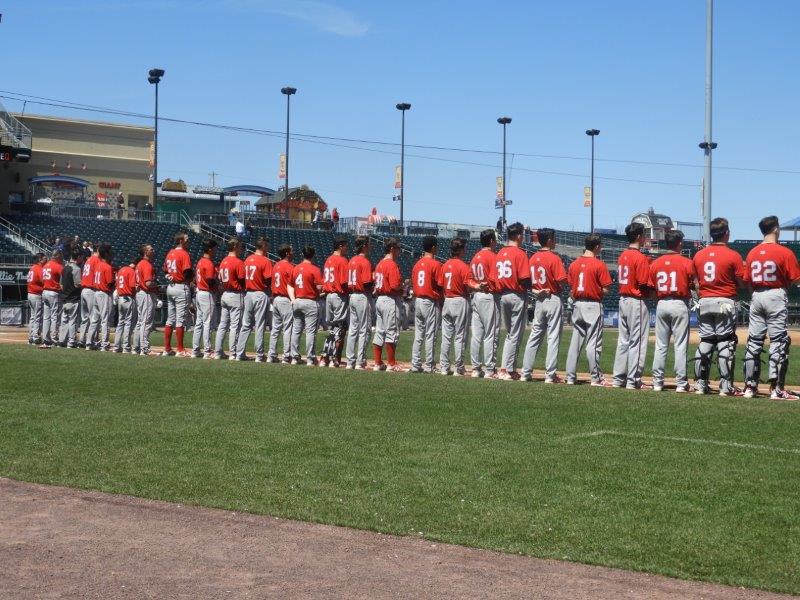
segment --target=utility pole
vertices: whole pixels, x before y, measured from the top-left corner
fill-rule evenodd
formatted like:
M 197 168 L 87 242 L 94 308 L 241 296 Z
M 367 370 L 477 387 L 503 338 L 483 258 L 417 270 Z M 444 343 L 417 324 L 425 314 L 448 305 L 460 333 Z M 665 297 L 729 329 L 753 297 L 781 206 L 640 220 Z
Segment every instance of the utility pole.
M 703 239 L 705 243 L 710 243 L 710 228 L 712 201 L 712 151 L 717 148 L 717 143 L 713 142 L 712 131 L 713 67 L 713 0 L 707 0 L 707 24 L 706 57 L 705 102 L 705 132 L 704 141 L 698 145 L 704 152 L 703 208 Z

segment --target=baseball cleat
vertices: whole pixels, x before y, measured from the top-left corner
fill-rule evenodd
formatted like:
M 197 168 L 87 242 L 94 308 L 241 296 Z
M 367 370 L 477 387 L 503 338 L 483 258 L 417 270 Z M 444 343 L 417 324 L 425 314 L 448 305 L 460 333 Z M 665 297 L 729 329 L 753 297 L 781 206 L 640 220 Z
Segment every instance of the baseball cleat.
M 567 384 L 565 385 L 575 385 L 576 383 L 576 381 L 571 379 L 567 379 L 565 383 Z
M 484 374 L 483 378 L 486 379 L 497 380 L 499 377 L 498 373 L 493 371 L 494 372 L 488 372 Z
M 395 364 L 393 365 L 389 365 L 386 369 L 387 372 L 393 372 L 397 373 L 404 372 L 404 369 L 399 364 Z
M 353 370 L 355 369 L 355 365 L 348 363 L 345 367 L 346 370 Z
M 165 350 L 161 352 L 160 356 L 167 356 L 172 357 L 170 356 L 175 356 L 175 351 L 171 350 Z
M 651 389 L 656 392 L 662 392 L 663 390 L 663 385 L 661 384 L 654 384 Z
M 559 384 L 564 383 L 564 381 L 561 377 L 556 374 L 552 377 L 547 377 L 544 379 L 544 383 L 549 384 Z
M 335 361 L 330 361 L 328 365 L 328 368 L 338 368 L 341 366 L 341 362 L 337 360 L 333 360 Z
M 436 372 L 436 373 L 443 376 L 448 376 L 452 375 L 452 372 L 448 370 L 447 371 L 441 370 L 439 371 Z
M 40 350 L 41 349 L 49 349 L 53 348 L 53 345 L 49 343 L 43 343 L 38 346 Z
M 111 349 L 111 352 L 116 353 L 122 353 L 122 349 L 120 348 L 115 347 Z
M 505 370 L 501 370 L 497 375 L 497 379 L 505 381 L 516 381 L 520 379 L 519 373 L 515 372 L 509 372 Z
M 457 377 L 465 377 L 466 375 L 466 370 L 462 368 L 463 369 L 458 369 L 455 371 L 454 371 L 453 375 Z
M 621 385 L 617 385 L 611 382 L 606 379 L 598 379 L 600 380 L 590 382 L 590 386 L 594 387 L 611 388 L 621 388 Z
M 678 393 L 687 393 L 690 391 L 688 385 L 680 385 L 676 387 L 675 392 Z
M 267 362 L 266 357 L 262 355 L 263 356 L 256 356 L 255 361 L 255 362 L 260 363 L 265 363 Z
M 409 367 L 407 370 L 408 373 L 414 373 L 419 374 L 423 373 L 423 369 L 420 367 Z
M 373 366 L 373 371 L 377 372 L 384 371 L 387 369 L 387 365 L 383 363 L 378 363 Z
M 750 399 L 751 399 L 757 396 L 758 394 L 757 388 L 755 388 L 752 386 L 746 386 L 744 392 L 743 397 Z
M 523 374 L 520 379 L 521 381 L 526 382 L 531 382 L 534 380 L 533 379 L 532 375 L 528 374 Z
M 720 390 L 718 395 L 725 397 L 743 397 L 744 395 L 741 389 L 734 386 L 727 390 Z
M 213 353 L 207 352 L 202 355 L 203 360 L 213 360 L 215 357 Z
M 473 378 L 479 378 L 483 376 L 482 370 L 478 369 L 473 369 L 470 376 Z
M 789 391 L 775 388 L 771 391 L 770 398 L 771 400 L 775 400 L 794 401 L 800 400 L 800 395 Z
M 305 365 L 308 366 L 318 366 L 318 364 L 317 360 L 313 358 L 310 358 L 306 360 Z

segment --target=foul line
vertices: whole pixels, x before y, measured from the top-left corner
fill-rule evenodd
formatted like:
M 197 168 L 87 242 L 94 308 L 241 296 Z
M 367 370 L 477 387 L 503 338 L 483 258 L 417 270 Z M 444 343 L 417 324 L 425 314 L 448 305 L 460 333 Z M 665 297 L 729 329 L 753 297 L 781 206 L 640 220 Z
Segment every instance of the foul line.
M 604 436 L 610 436 L 625 437 L 652 440 L 658 440 L 698 444 L 703 444 L 727 447 L 800 455 L 800 449 L 786 448 L 780 448 L 762 445 L 745 443 L 697 438 L 691 438 L 650 434 L 612 430 L 596 430 L 598 431 L 587 432 L 569 435 L 559 438 L 559 441 L 566 441 L 589 438 Z

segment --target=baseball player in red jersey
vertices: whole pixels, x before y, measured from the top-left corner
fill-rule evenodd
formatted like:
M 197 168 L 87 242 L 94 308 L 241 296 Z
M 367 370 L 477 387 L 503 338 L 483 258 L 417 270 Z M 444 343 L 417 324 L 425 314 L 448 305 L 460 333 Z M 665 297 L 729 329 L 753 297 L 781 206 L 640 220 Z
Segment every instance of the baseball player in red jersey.
M 243 311 L 242 328 L 240 332 L 237 347 L 237 360 L 246 360 L 246 346 L 251 330 L 255 331 L 254 349 L 256 362 L 266 362 L 264 347 L 264 335 L 269 307 L 269 297 L 267 293 L 272 275 L 272 263 L 266 255 L 270 245 L 266 236 L 257 239 L 255 252 L 246 258 L 244 262 L 245 280 L 245 293 Z
M 152 262 L 155 252 L 152 245 L 144 244 L 139 249 L 140 258 L 135 268 L 137 285 L 136 300 L 137 317 L 138 317 L 136 328 L 138 332 L 139 352 L 141 356 L 149 356 L 151 352 L 150 335 L 154 328 L 154 317 L 158 291 L 158 285 L 154 267 Z
M 374 281 L 374 287 L 376 319 L 375 332 L 373 337 L 374 363 L 373 370 L 399 372 L 404 370 L 396 363 L 395 354 L 396 345 L 399 338 L 400 316 L 401 309 L 400 300 L 403 294 L 403 282 L 397 261 L 400 251 L 399 242 L 394 238 L 389 238 L 384 244 L 384 258 L 377 264 L 373 275 Z M 382 350 L 386 347 L 388 367 L 382 360 Z
M 665 233 L 665 240 L 668 251 L 650 264 L 650 286 L 654 289 L 658 299 L 656 314 L 655 333 L 656 337 L 653 366 L 653 389 L 661 392 L 663 388 L 665 367 L 670 338 L 674 338 L 674 368 L 676 376 L 676 392 L 684 393 L 689 391 L 687 375 L 687 354 L 689 338 L 689 304 L 692 289 L 696 289 L 696 274 L 693 262 L 680 254 L 684 236 L 681 231 L 672 230 Z
M 568 270 L 568 282 L 570 286 L 570 295 L 574 301 L 572 315 L 573 331 L 566 364 L 566 384 L 575 384 L 577 379 L 577 363 L 580 352 L 585 342 L 591 378 L 591 385 L 598 387 L 612 387 L 611 383 L 605 379 L 600 368 L 600 356 L 602 352 L 603 317 L 602 298 L 607 294 L 612 283 L 611 276 L 604 262 L 598 258 L 602 249 L 601 235 L 593 233 L 585 238 L 585 253 L 572 262 Z
M 136 264 L 132 262 L 120 268 L 116 275 L 117 316 L 117 326 L 115 332 L 115 341 L 114 352 L 131 353 L 131 337 L 137 318 L 135 294 L 137 286 L 136 279 Z
M 426 236 L 422 243 L 424 254 L 414 265 L 411 275 L 411 280 L 414 297 L 414 323 L 415 327 L 412 351 L 410 372 L 420 373 L 424 372 L 432 373 L 435 365 L 435 360 L 434 356 L 436 337 L 441 317 L 439 278 L 442 264 L 435 258 L 437 247 L 437 239 L 432 236 Z M 423 343 L 425 347 L 426 357 L 423 365 L 422 354 Z
M 531 381 L 533 368 L 538 350 L 547 335 L 547 354 L 545 362 L 545 383 L 560 383 L 561 379 L 557 376 L 557 365 L 563 319 L 563 306 L 560 294 L 567 281 L 567 276 L 562 259 L 555 252 L 555 231 L 549 228 L 539 228 L 538 237 L 541 249 L 532 256 L 529 261 L 532 291 L 536 301 L 533 324 L 526 346 L 523 361 L 522 380 Z
M 778 243 L 780 228 L 777 216 L 767 216 L 758 223 L 764 241 L 749 252 L 746 261 L 745 279 L 752 286 L 753 292 L 750 308 L 748 338 L 744 361 L 745 397 L 757 396 L 760 378 L 761 354 L 766 336 L 770 339 L 769 366 L 770 398 L 777 400 L 799 400 L 800 396 L 784 389 L 789 360 L 790 338 L 788 332 L 788 287 L 800 281 L 800 266 L 794 252 Z
M 531 283 L 528 256 L 520 247 L 524 229 L 523 225 L 517 222 L 509 226 L 507 230 L 508 244 L 497 253 L 495 264 L 496 282 L 499 298 L 500 314 L 507 332 L 503 350 L 502 366 L 497 379 L 506 380 L 518 380 L 520 376 L 516 371 L 516 361 L 520 343 L 524 330 L 526 318 L 526 295 Z
M 631 223 L 624 229 L 630 246 L 620 254 L 618 261 L 619 310 L 617 347 L 613 370 L 613 387 L 626 387 L 626 389 L 639 389 L 651 387 L 642 384 L 642 375 L 644 368 L 648 344 L 650 323 L 649 309 L 644 301 L 649 294 L 650 272 L 650 262 L 640 249 L 644 241 L 644 225 L 640 223 Z
M 196 262 L 194 275 L 195 287 L 195 321 L 193 333 L 192 358 L 214 359 L 215 355 L 212 349 L 212 332 L 215 326 L 216 298 L 218 287 L 217 269 L 213 262 L 219 244 L 214 239 L 205 239 L 202 245 L 202 257 Z
M 43 288 L 42 297 L 43 310 L 42 343 L 39 348 L 52 348 L 54 344 L 58 342 L 63 299 L 61 285 L 61 276 L 63 272 L 63 259 L 61 251 L 57 250 L 53 254 L 50 260 L 42 266 L 42 284 Z
M 278 337 L 283 337 L 283 353 L 282 362 L 289 365 L 292 359 L 291 350 L 291 335 L 293 323 L 293 315 L 292 306 L 288 291 L 291 286 L 291 280 L 294 267 L 292 262 L 293 251 L 291 246 L 284 244 L 278 250 L 279 261 L 274 265 L 271 285 L 272 299 L 272 312 L 271 331 L 267 361 L 273 363 L 278 363 L 277 350 Z
M 481 249 L 473 256 L 470 266 L 474 281 L 484 285 L 481 290 L 477 290 L 473 293 L 471 303 L 471 336 L 470 355 L 472 366 L 471 377 L 476 377 L 496 378 L 496 358 L 499 322 L 498 316 L 499 312 L 496 292 L 496 232 L 492 229 L 485 229 L 480 235 Z
M 178 356 L 189 356 L 184 347 L 184 336 L 186 315 L 190 301 L 190 291 L 189 284 L 193 277 L 190 257 L 187 250 L 189 246 L 189 239 L 186 233 L 180 232 L 175 235 L 175 247 L 167 253 L 163 269 L 169 281 L 167 289 L 167 317 L 164 329 L 164 340 L 165 346 L 162 356 L 175 356 L 171 346 L 173 327 L 176 334 Z
M 47 261 L 46 256 L 42 253 L 37 253 L 33 264 L 29 269 L 27 276 L 27 298 L 29 310 L 29 334 L 28 343 L 32 345 L 37 345 L 41 343 L 42 318 L 43 314 L 42 295 L 43 289 L 42 272 L 42 268 Z
M 467 319 L 469 311 L 469 294 L 471 290 L 488 289 L 486 282 L 480 283 L 474 281 L 470 268 L 462 259 L 466 245 L 465 241 L 461 238 L 455 238 L 451 241 L 450 248 L 451 258 L 442 265 L 439 275 L 438 285 L 444 296 L 442 311 L 442 339 L 440 355 L 440 374 L 445 375 L 454 374 L 460 376 L 466 375 L 463 356 L 467 332 Z M 450 347 L 454 345 L 454 371 L 450 370 Z
M 228 254 L 219 264 L 217 272 L 222 294 L 220 301 L 220 318 L 215 340 L 215 359 L 226 359 L 223 348 L 226 333 L 228 334 L 229 360 L 235 360 L 236 356 L 238 337 L 240 331 L 245 281 L 245 274 L 244 263 L 240 257 L 242 245 L 238 238 L 232 238 L 227 242 Z
M 356 255 L 351 258 L 348 264 L 348 278 L 347 282 L 349 293 L 349 322 L 346 353 L 347 361 L 346 369 L 366 369 L 366 349 L 371 321 L 369 296 L 373 288 L 373 277 L 372 266 L 369 258 L 369 238 L 365 236 L 358 236 L 355 241 L 355 247 Z
M 735 302 L 738 287 L 744 287 L 744 265 L 740 255 L 726 245 L 730 236 L 728 220 L 716 217 L 710 224 L 711 244 L 697 253 L 693 260 L 698 277 L 700 301 L 698 310 L 700 343 L 695 356 L 696 394 L 707 394 L 713 353 L 717 350 L 720 381 L 720 396 L 741 396 L 742 392 L 733 385 L 735 354 L 738 341 L 736 334 L 736 313 Z
M 106 243 L 101 243 L 98 249 L 99 258 L 93 268 L 94 308 L 92 312 L 89 327 L 87 333 L 87 338 L 86 350 L 98 349 L 107 352 L 110 348 L 109 324 L 112 311 L 112 294 L 115 286 L 113 270 L 111 263 L 113 253 L 110 245 Z M 95 339 L 95 335 L 99 335 L 97 346 L 90 342 Z
M 99 254 L 98 252 L 99 244 L 95 244 L 91 253 L 84 263 L 81 276 L 81 299 L 80 308 L 81 320 L 79 332 L 81 341 L 78 347 L 84 347 L 88 344 L 94 343 L 96 340 L 86 339 L 92 314 L 95 310 L 94 301 L 94 269 L 96 264 L 99 260 Z
M 312 262 L 315 255 L 315 247 L 306 245 L 303 249 L 303 261 L 294 268 L 291 281 L 292 285 L 288 288 L 289 296 L 292 302 L 293 316 L 291 347 L 291 353 L 294 364 L 301 364 L 301 357 L 299 348 L 301 335 L 305 329 L 306 353 L 306 364 L 310 366 L 317 364 L 316 355 L 316 338 L 319 321 L 318 306 L 317 301 L 321 293 L 323 278 L 320 269 Z
M 337 238 L 334 242 L 334 253 L 326 259 L 323 270 L 323 291 L 325 295 L 326 317 L 329 327 L 329 332 L 322 351 L 320 366 L 338 367 L 341 362 L 341 358 L 344 345 L 344 336 L 347 330 L 348 309 L 348 275 L 347 238 Z

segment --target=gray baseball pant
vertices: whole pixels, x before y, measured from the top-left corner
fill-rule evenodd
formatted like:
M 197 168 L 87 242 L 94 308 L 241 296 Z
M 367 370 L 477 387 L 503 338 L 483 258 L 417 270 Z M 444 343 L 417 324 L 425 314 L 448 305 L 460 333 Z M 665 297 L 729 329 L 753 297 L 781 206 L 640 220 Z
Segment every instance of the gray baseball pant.
M 366 346 L 371 322 L 370 311 L 370 302 L 366 295 L 362 293 L 351 293 L 349 300 L 349 323 L 346 348 L 346 355 L 348 364 L 352 366 L 366 364 Z
M 471 322 L 471 340 L 470 353 L 473 370 L 484 370 L 489 374 L 496 372 L 496 357 L 498 330 L 498 303 L 494 294 L 482 292 L 474 292 L 472 299 Z M 483 350 L 483 360 L 481 360 L 481 350 Z
M 98 343 L 101 349 L 109 350 L 110 344 L 109 324 L 112 312 L 112 305 L 113 303 L 111 294 L 100 290 L 94 290 L 94 305 L 87 334 L 87 340 L 94 340 L 97 335 Z
M 274 361 L 277 357 L 277 349 L 278 339 L 282 334 L 282 347 L 284 360 L 291 358 L 291 339 L 293 323 L 293 310 L 291 302 L 288 297 L 282 296 L 276 296 L 272 302 L 272 324 L 270 336 L 268 359 Z
M 87 337 L 91 317 L 95 309 L 94 290 L 90 288 L 84 288 L 81 290 L 80 311 L 81 321 L 79 331 L 81 341 L 86 345 L 94 341 Z
M 547 352 L 545 362 L 545 375 L 547 379 L 552 379 L 556 374 L 560 341 L 563 324 L 563 306 L 561 298 L 557 295 L 551 295 L 536 301 L 533 323 L 526 346 L 523 361 L 523 368 L 522 373 L 524 377 L 532 374 L 537 353 L 546 335 L 547 341 Z
M 318 305 L 316 300 L 301 298 L 296 298 L 293 304 L 293 315 L 291 345 L 291 356 L 299 360 L 300 356 L 299 348 L 301 335 L 305 329 L 306 345 L 306 360 L 316 360 L 316 338 L 318 327 Z
M 208 354 L 212 352 L 211 334 L 214 328 L 214 320 L 216 308 L 216 302 L 212 292 L 204 290 L 197 290 L 195 298 L 195 307 L 196 311 L 195 322 L 193 333 L 193 353 L 198 355 L 201 351 L 201 342 L 202 344 L 202 352 Z
M 400 317 L 401 309 L 400 305 L 401 301 L 398 297 L 383 295 L 377 298 L 375 304 L 376 323 L 373 339 L 373 344 L 381 347 L 386 344 L 396 344 L 399 338 Z
M 139 290 L 136 296 L 138 321 L 137 326 L 140 352 L 149 354 L 151 349 L 150 342 L 150 335 L 154 328 L 154 314 L 156 302 L 155 294 Z
M 647 351 L 649 332 L 649 311 L 644 300 L 625 296 L 620 298 L 619 305 L 619 331 L 613 371 L 613 382 L 615 386 L 640 387 Z
M 38 294 L 28 294 L 29 316 L 29 339 L 35 341 L 41 341 L 43 310 L 42 296 Z
M 689 338 L 689 309 L 687 300 L 676 298 L 658 300 L 656 312 L 655 334 L 656 338 L 652 373 L 654 386 L 663 386 L 665 373 L 665 366 L 670 339 L 673 338 L 674 350 L 674 367 L 677 387 L 684 387 L 688 385 L 687 374 L 687 354 Z
M 131 335 L 135 327 L 136 315 L 136 304 L 135 299 L 131 296 L 118 296 L 117 301 L 117 324 L 115 332 L 115 346 L 117 350 L 131 351 Z
M 467 323 L 469 303 L 465 297 L 450 297 L 445 299 L 442 309 L 442 338 L 440 356 L 440 368 L 442 373 L 448 373 L 450 369 L 449 355 L 451 346 L 454 346 L 454 362 L 455 372 L 461 374 L 465 373 L 464 358 L 464 350 L 467 332 Z
M 59 327 L 61 318 L 62 302 L 62 297 L 59 292 L 51 290 L 44 290 L 42 295 L 43 311 L 42 338 L 44 344 L 51 344 L 58 341 L 59 337 Z
M 423 369 L 429 372 L 433 370 L 435 362 L 434 356 L 436 337 L 439 321 L 440 309 L 436 301 L 426 298 L 417 297 L 415 301 L 414 310 L 414 322 L 415 330 L 412 348 L 411 365 L 412 369 Z M 423 366 L 422 355 L 423 342 L 425 347 L 426 359 Z
M 228 346 L 230 355 L 235 355 L 237 348 L 238 335 L 240 330 L 243 301 L 243 295 L 239 292 L 226 291 L 221 295 L 220 310 L 220 318 L 215 340 L 215 351 L 217 355 L 222 355 L 224 342 L 226 332 L 228 335 Z
M 167 317 L 165 325 L 173 327 L 184 327 L 186 322 L 186 317 L 188 306 L 190 302 L 190 295 L 189 288 L 186 284 L 180 283 L 170 283 L 167 289 Z
M 504 343 L 502 362 L 502 368 L 511 373 L 516 371 L 517 356 L 526 321 L 526 301 L 522 293 L 507 291 L 500 296 L 500 312 L 507 334 Z
M 786 290 L 781 288 L 757 289 L 753 292 L 750 306 L 748 338 L 744 361 L 744 374 L 747 385 L 756 387 L 760 381 L 761 355 L 766 337 L 770 339 L 768 379 L 778 388 L 782 390 L 789 361 L 789 350 L 791 341 L 788 332 L 788 296 Z
M 575 382 L 577 378 L 577 365 L 580 352 L 585 342 L 586 352 L 592 382 L 596 383 L 604 379 L 600 367 L 600 357 L 603 345 L 603 312 L 601 303 L 594 301 L 576 300 L 573 307 L 572 317 L 573 329 L 566 365 L 566 375 L 567 381 Z
M 245 357 L 246 353 L 246 345 L 251 331 L 255 331 L 254 347 L 255 353 L 258 358 L 262 358 L 265 356 L 264 349 L 264 334 L 266 323 L 267 314 L 269 307 L 269 298 L 265 292 L 261 291 L 250 290 L 246 292 L 244 300 L 244 315 L 242 321 L 242 328 L 240 332 L 236 352 L 238 357 Z
M 76 338 L 78 326 L 80 304 L 80 300 L 70 302 L 64 302 L 62 309 L 62 313 L 59 334 L 59 342 L 63 345 L 67 345 L 74 346 L 76 342 Z
M 695 358 L 696 389 L 705 390 L 709 383 L 711 362 L 715 349 L 717 352 L 718 366 L 720 378 L 720 392 L 730 392 L 733 388 L 733 377 L 736 347 L 738 342 L 736 335 L 735 301 L 730 298 L 700 298 L 698 314 L 699 324 L 698 331 L 700 339 Z

